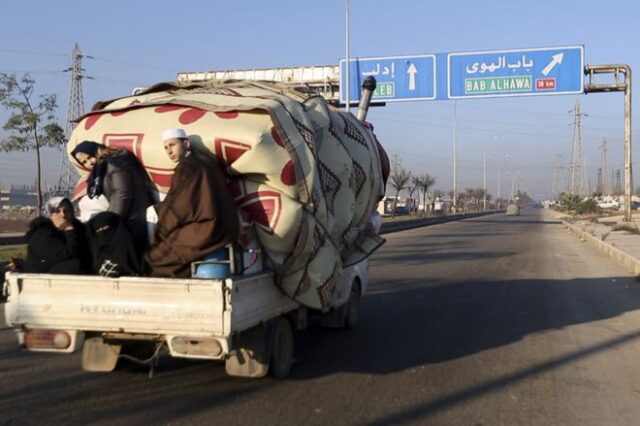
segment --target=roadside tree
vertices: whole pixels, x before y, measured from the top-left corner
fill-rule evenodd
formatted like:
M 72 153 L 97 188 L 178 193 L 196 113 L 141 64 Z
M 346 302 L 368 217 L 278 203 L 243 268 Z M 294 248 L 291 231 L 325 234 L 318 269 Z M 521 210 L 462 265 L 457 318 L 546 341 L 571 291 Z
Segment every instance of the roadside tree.
M 426 216 L 426 198 L 429 188 L 435 184 L 436 178 L 428 174 L 423 174 L 414 178 L 414 184 L 419 187 L 422 193 L 423 214 Z
M 392 218 L 395 217 L 396 208 L 399 195 L 402 190 L 405 189 L 411 177 L 411 172 L 405 168 L 398 162 L 396 162 L 391 171 L 389 178 L 390 183 L 393 189 L 397 191 L 393 201 L 392 212 Z
M 16 75 L 0 74 L 0 104 L 9 111 L 10 115 L 3 127 L 8 135 L 5 140 L 0 140 L 0 149 L 4 151 L 23 151 L 36 150 L 37 180 L 38 210 L 42 211 L 43 202 L 42 197 L 42 168 L 40 147 L 60 147 L 64 142 L 64 130 L 58 125 L 56 116 L 57 102 L 55 94 L 41 95 L 34 99 L 34 91 L 35 81 L 27 73 L 18 79 Z

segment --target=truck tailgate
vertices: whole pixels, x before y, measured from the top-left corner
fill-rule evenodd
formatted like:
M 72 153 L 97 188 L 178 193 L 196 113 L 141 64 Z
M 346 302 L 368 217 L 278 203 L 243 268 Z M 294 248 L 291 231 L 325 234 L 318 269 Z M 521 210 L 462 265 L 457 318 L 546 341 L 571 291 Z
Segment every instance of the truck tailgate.
M 9 297 L 5 309 L 7 325 L 24 326 L 28 328 L 43 328 L 77 330 L 92 330 L 137 333 L 192 335 L 224 335 L 225 284 L 223 280 L 174 279 L 131 277 L 109 278 L 89 276 L 31 274 L 15 274 L 7 274 Z
M 227 309 L 225 313 L 228 334 L 244 331 L 265 321 L 297 309 L 300 305 L 279 289 L 275 283 L 273 273 L 261 274 L 227 280 L 227 287 L 229 291 Z

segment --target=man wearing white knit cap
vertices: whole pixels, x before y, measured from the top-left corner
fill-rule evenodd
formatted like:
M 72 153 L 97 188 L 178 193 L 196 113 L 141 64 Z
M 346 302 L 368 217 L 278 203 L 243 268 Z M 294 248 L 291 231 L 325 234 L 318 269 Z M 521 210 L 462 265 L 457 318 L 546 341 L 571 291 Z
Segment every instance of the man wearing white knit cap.
M 179 128 L 171 128 L 165 130 L 162 134 L 162 140 L 167 154 L 174 163 L 178 162 L 190 153 L 191 147 L 190 141 L 185 131 Z
M 155 206 L 158 218 L 152 245 L 145 258 L 146 270 L 151 276 L 168 277 L 190 277 L 190 263 L 201 259 L 236 239 L 239 231 L 239 224 L 237 212 L 227 186 L 223 171 L 213 156 L 193 151 L 189 138 L 184 130 L 179 128 L 170 128 L 161 133 L 165 152 L 176 165 L 171 186 L 164 200 Z

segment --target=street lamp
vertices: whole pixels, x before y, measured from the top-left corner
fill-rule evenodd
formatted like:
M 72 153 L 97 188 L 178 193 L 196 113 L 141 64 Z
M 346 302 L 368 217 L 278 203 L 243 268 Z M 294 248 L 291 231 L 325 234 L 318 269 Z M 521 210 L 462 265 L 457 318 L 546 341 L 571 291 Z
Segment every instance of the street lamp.
M 349 44 L 349 0 L 345 0 L 345 45 L 345 54 L 346 58 L 345 62 L 346 70 L 345 75 L 346 79 L 345 83 L 346 97 L 346 104 L 345 106 L 346 112 L 350 112 L 350 68 L 349 57 L 350 59 Z
M 498 167 L 498 179 L 497 198 L 500 199 L 501 197 L 501 167 L 502 161 L 500 161 Z M 504 154 L 504 160 L 507 161 L 509 157 L 509 154 Z M 500 208 L 500 206 L 497 207 Z
M 457 211 L 457 100 L 454 100 L 454 109 L 453 132 L 453 201 L 453 208 L 455 214 Z

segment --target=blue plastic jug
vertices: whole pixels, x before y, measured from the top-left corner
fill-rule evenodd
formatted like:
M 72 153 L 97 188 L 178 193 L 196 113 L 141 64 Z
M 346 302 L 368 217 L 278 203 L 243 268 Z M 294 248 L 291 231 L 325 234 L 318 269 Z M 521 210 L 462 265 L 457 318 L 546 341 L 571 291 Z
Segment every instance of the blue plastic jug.
M 192 277 L 197 278 L 205 278 L 216 279 L 228 277 L 231 273 L 229 257 L 229 253 L 228 248 L 224 247 L 204 257 L 202 261 L 195 262 L 195 266 L 193 269 Z

